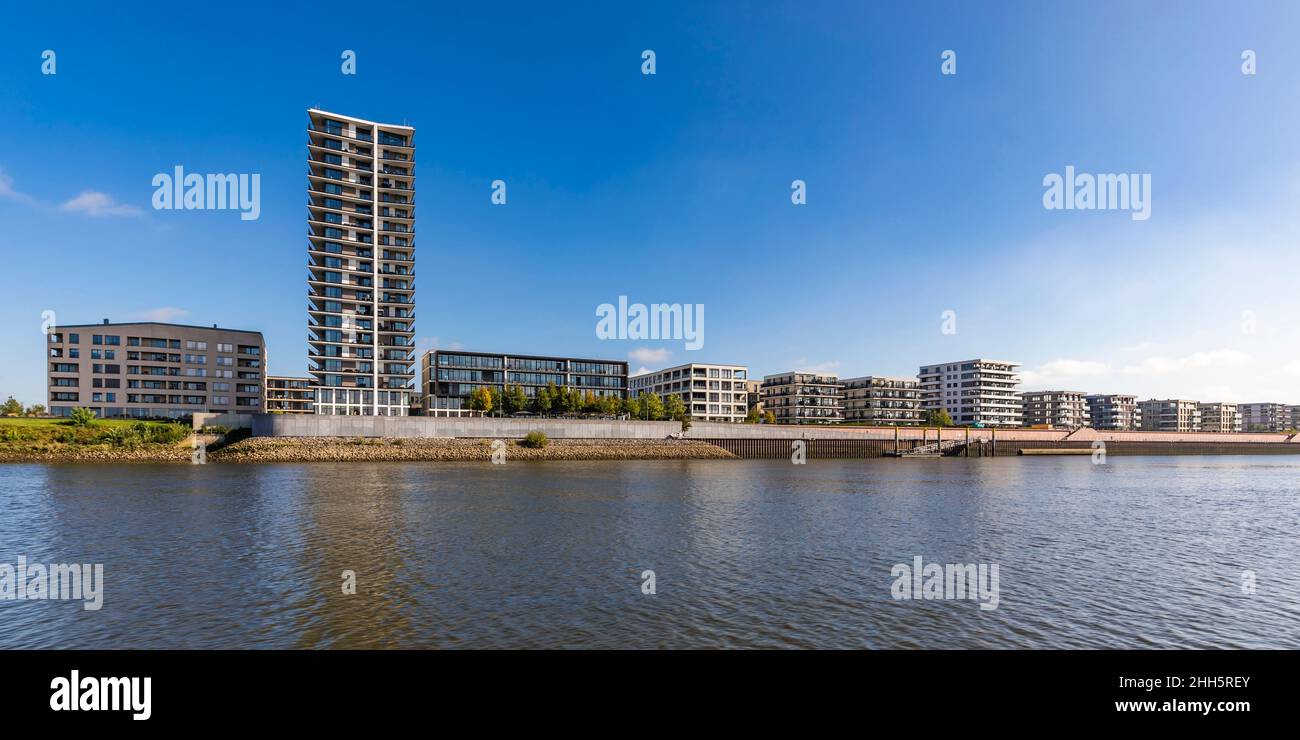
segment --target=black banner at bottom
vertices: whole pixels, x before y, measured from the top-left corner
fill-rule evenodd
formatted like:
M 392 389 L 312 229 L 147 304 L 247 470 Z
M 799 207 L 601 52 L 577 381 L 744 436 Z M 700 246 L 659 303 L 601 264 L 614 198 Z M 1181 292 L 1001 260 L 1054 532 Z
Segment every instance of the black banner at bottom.
M 563 716 L 566 728 L 580 727 L 611 711 L 635 718 L 700 716 L 741 725 L 783 718 L 816 723 L 894 718 L 926 727 L 1044 728 L 1043 721 L 1070 728 L 1083 725 L 1144 726 L 1238 725 L 1288 720 L 1295 712 L 1295 654 L 1283 652 L 1004 652 L 1000 651 L 764 653 L 612 652 L 555 652 L 61 651 L 39 652 L 12 651 L 1 654 L 0 703 L 9 721 L 33 721 L 52 731 L 66 724 L 117 725 L 116 730 L 150 730 L 158 726 L 215 729 L 259 728 L 281 724 L 298 728 L 373 724 L 378 712 L 384 720 L 413 722 L 467 719 L 546 725 Z

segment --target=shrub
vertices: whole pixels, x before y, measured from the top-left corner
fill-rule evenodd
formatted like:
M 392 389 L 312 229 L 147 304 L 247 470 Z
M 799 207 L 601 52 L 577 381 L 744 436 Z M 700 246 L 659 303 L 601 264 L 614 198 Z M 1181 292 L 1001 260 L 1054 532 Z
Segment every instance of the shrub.
M 531 431 L 518 443 L 522 447 L 539 449 L 547 446 L 548 440 L 545 434 L 539 431 Z
M 223 435 L 228 434 L 231 430 L 230 428 L 222 425 L 204 425 L 200 431 L 207 434 Z
M 73 425 L 83 427 L 91 425 L 95 419 L 95 412 L 89 408 L 80 407 L 72 410 L 70 416 L 70 420 Z

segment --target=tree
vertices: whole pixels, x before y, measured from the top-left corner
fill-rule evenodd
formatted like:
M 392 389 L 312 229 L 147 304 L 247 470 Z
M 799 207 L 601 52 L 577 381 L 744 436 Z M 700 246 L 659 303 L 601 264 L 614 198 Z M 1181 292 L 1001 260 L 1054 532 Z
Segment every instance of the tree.
M 758 424 L 760 421 L 760 415 L 757 406 L 749 409 L 746 417 L 745 422 L 751 424 Z
M 521 385 L 516 384 L 508 387 L 503 399 L 503 408 L 506 414 L 513 414 L 524 410 L 528 405 L 528 399 Z
M 490 412 L 493 407 L 493 399 L 491 391 L 487 387 L 481 386 L 476 388 L 471 392 L 466 401 L 466 407 L 471 410 Z
M 554 404 L 556 388 L 553 383 L 548 383 L 546 387 L 540 389 L 537 393 L 535 399 L 534 404 L 538 413 L 544 415 L 551 412 Z
M 764 415 L 764 423 L 771 424 L 776 424 L 777 422 L 774 412 L 769 410 Z
M 581 393 L 575 389 L 571 389 L 564 387 L 563 406 L 565 413 L 570 414 L 576 414 L 581 412 L 583 400 Z
M 41 404 L 35 404 L 28 408 L 26 414 L 29 416 L 39 416 L 44 415 L 46 411 L 46 407 Z
M 932 426 L 947 427 L 953 426 L 953 420 L 947 411 L 943 409 L 931 409 L 928 414 L 927 424 Z
M 606 415 L 611 416 L 615 416 L 622 412 L 623 406 L 623 401 L 618 396 L 608 395 L 601 398 L 601 412 Z
M 494 387 L 489 389 L 490 401 L 488 411 L 494 410 L 501 411 L 503 408 L 503 395 L 500 388 Z
M 600 399 L 590 390 L 585 393 L 583 398 L 582 409 L 584 413 L 599 413 L 602 408 Z
M 91 425 L 95 418 L 95 412 L 88 408 L 79 407 L 72 410 L 70 415 L 70 419 L 73 425 L 83 427 Z
M 640 395 L 643 417 L 647 420 L 662 420 L 664 417 L 664 407 L 663 402 L 659 395 L 652 393 L 648 393 Z
M 0 408 L 0 414 L 7 416 L 17 416 L 23 414 L 23 405 L 12 396 L 9 397 Z
M 640 398 L 629 396 L 623 402 L 623 409 L 632 419 L 636 419 L 640 418 L 642 412 Z
M 680 395 L 674 394 L 668 396 L 667 400 L 664 405 L 664 412 L 669 419 L 681 421 L 685 421 L 689 419 L 686 406 Z

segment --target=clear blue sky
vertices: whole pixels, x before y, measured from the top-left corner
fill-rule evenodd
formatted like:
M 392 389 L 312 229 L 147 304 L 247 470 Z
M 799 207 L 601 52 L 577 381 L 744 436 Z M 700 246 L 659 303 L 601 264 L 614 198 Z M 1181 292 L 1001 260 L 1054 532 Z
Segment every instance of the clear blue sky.
M 310 106 L 417 127 L 417 336 L 421 346 L 619 358 L 650 369 L 689 360 L 747 363 L 755 376 L 807 366 L 841 374 L 914 374 L 921 364 L 979 356 L 1023 362 L 1029 386 L 1225 400 L 1300 400 L 1300 333 L 1295 320 L 1300 143 L 1300 71 L 1293 59 L 1300 12 L 1296 3 L 888 3 L 499 3 L 489 7 L 311 2 L 85 8 L 14 5 L 0 28 L 0 218 L 6 282 L 0 331 L 0 394 L 44 403 L 42 310 L 52 309 L 64 324 L 157 317 L 264 331 L 274 373 L 305 372 L 306 110 Z M 1070 164 L 1084 172 L 1151 173 L 1152 218 L 1135 222 L 1122 212 L 1047 211 L 1042 206 L 1043 177 Z M 245 222 L 232 212 L 153 211 L 151 178 L 177 165 L 193 172 L 261 173 L 261 219 Z M 680 342 L 597 341 L 595 308 L 621 295 L 639 303 L 704 303 L 706 343 L 691 353 Z M 490 182 L 507 181 L 508 205 L 490 204 Z M 343 49 L 358 53 L 358 75 L 339 73 Z M 641 50 L 657 52 L 657 75 L 641 75 Z M 808 204 L 790 204 L 793 179 L 808 183 Z M 944 49 L 957 52 L 957 75 L 939 74 Z M 57 52 L 57 75 L 39 73 L 44 49 Z M 1240 72 L 1245 48 L 1257 53 L 1257 75 Z M 957 334 L 939 331 L 944 310 L 957 312 Z

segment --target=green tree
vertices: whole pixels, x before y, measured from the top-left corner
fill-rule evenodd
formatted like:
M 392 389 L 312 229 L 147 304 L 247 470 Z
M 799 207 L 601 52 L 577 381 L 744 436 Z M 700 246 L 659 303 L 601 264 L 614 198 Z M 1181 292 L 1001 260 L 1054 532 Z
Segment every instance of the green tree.
M 591 414 L 598 413 L 602 410 L 601 401 L 593 392 L 589 390 L 583 396 L 582 408 L 583 412 Z
M 46 407 L 41 404 L 35 404 L 28 408 L 26 412 L 27 416 L 40 416 L 46 413 Z
M 931 409 L 928 414 L 927 424 L 931 426 L 948 427 L 953 426 L 953 420 L 947 411 L 943 409 Z
M 745 422 L 751 424 L 758 424 L 760 421 L 760 415 L 756 406 L 749 409 L 746 417 Z
M 570 414 L 576 414 L 581 412 L 583 400 L 580 392 L 575 389 L 570 389 L 566 387 L 564 390 L 563 405 L 565 413 Z
M 776 424 L 777 422 L 774 412 L 769 410 L 764 415 L 764 423 L 769 424 Z
M 490 401 L 489 411 L 494 410 L 498 411 L 499 414 L 503 408 L 503 395 L 501 389 L 497 387 L 493 387 L 489 389 Z
M 685 423 L 689 421 L 689 415 L 685 404 L 680 395 L 673 394 L 668 396 L 663 408 L 665 415 L 670 419 L 684 422 Z
M 490 412 L 493 407 L 493 399 L 491 391 L 487 387 L 481 386 L 474 389 L 469 395 L 465 404 L 468 409 L 477 411 Z
M 623 402 L 618 396 L 608 395 L 601 398 L 601 412 L 606 415 L 611 416 L 616 416 L 623 410 Z
M 0 414 L 7 416 L 17 416 L 23 414 L 23 405 L 12 396 L 9 397 L 0 408 Z
M 70 419 L 73 425 L 81 427 L 89 426 L 95 421 L 95 413 L 92 409 L 78 407 L 72 410 L 70 415 Z
M 551 413 L 553 409 L 556 396 L 556 389 L 554 383 L 548 383 L 547 386 L 539 390 L 536 395 L 534 404 L 538 413 L 543 415 Z
M 503 398 L 503 408 L 506 414 L 513 414 L 526 409 L 528 405 L 528 399 L 521 385 L 516 384 L 509 387 Z
M 664 405 L 660 396 L 654 393 L 649 393 L 640 395 L 643 418 L 647 420 L 660 420 L 664 419 Z
M 642 412 L 640 399 L 629 395 L 623 402 L 623 411 L 633 419 L 637 419 L 641 417 Z

